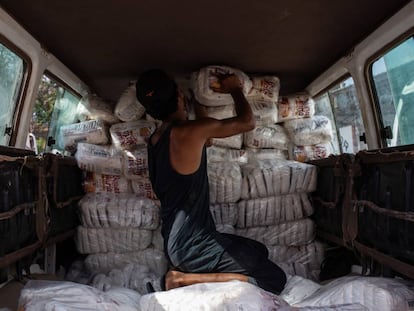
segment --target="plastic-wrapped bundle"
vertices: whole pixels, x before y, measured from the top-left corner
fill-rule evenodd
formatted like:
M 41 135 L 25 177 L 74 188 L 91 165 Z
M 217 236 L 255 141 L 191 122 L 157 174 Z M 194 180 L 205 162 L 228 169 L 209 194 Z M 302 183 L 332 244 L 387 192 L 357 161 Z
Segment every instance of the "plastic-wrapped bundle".
M 152 231 L 144 229 L 124 227 L 122 228 L 87 228 L 80 225 L 77 229 L 76 237 L 75 239 L 78 251 L 83 254 L 87 254 L 111 252 L 129 252 L 146 249 L 151 244 L 152 236 Z
M 124 150 L 122 159 L 124 176 L 129 179 L 139 179 L 143 177 L 147 177 L 149 173 L 148 170 L 148 158 L 147 147 L 144 145 L 140 145 L 130 150 Z
M 319 282 L 319 279 L 320 269 L 311 269 L 309 265 L 307 264 L 303 264 L 299 262 L 274 262 L 288 275 L 297 275 L 305 278 Z
M 95 95 L 88 94 L 81 99 L 77 107 L 77 116 L 80 121 L 97 120 L 101 120 L 109 124 L 113 124 L 119 122 L 119 119 L 113 114 L 112 104 Z
M 318 241 L 314 241 L 308 244 L 300 246 L 291 246 L 279 245 L 267 246 L 269 253 L 269 259 L 274 262 L 281 263 L 299 263 L 303 265 L 306 265 L 309 270 L 315 270 L 319 269 L 321 264 L 324 259 L 325 253 L 325 245 Z
M 93 311 L 100 310 L 123 311 L 135 311 L 140 309 L 140 303 L 141 295 L 137 292 L 133 290 L 119 287 L 110 289 L 105 292 L 91 286 L 72 282 L 62 281 L 36 280 L 29 280 L 21 291 L 18 306 L 18 310 L 31 311 L 39 311 L 52 310 L 67 311 L 72 310 Z
M 237 222 L 236 226 L 239 228 L 265 226 L 270 225 L 274 225 L 282 223 L 305 218 L 309 216 L 313 213 L 313 208 L 306 193 L 299 193 L 295 194 L 291 194 L 239 201 L 237 205 Z
M 165 310 L 174 311 L 191 311 L 195 310 L 212 311 L 220 311 L 225 310 L 229 311 L 248 310 L 272 310 L 277 311 L 288 304 L 276 295 L 262 289 L 247 282 L 235 281 L 223 282 L 201 283 L 178 288 L 172 290 L 157 292 L 142 296 L 140 303 L 141 311 L 161 311 Z
M 104 146 L 85 143 L 77 143 L 77 150 L 75 156 L 79 168 L 86 171 L 93 172 L 100 174 L 117 175 L 121 175 L 122 171 L 122 158 L 120 153 L 116 150 L 110 146 Z
M 234 226 L 236 224 L 238 215 L 238 208 L 236 203 L 218 203 L 216 204 L 210 204 L 210 210 L 215 223 L 217 225 L 221 224 L 226 225 L 226 224 Z
M 279 122 L 278 121 L 278 117 L 277 106 L 275 102 L 271 101 L 255 96 L 248 96 L 247 99 L 251 107 L 257 125 L 267 125 Z
M 140 196 L 155 200 L 157 200 L 156 194 L 154 192 L 152 188 L 152 185 L 148 177 L 143 177 L 139 178 L 136 178 L 131 180 L 132 192 Z
M 282 126 L 275 124 L 271 125 L 263 126 L 258 126 L 251 131 L 244 133 L 244 138 L 243 142 L 246 147 L 255 148 L 270 148 L 286 150 L 288 149 L 289 139 L 287 135 L 286 131 Z
M 315 115 L 315 103 L 309 95 L 305 94 L 295 94 L 295 95 L 279 97 L 277 105 L 278 107 L 278 122 L 284 122 L 288 120 L 303 118 L 309 118 Z
M 253 162 L 260 160 L 269 160 L 276 159 L 287 160 L 288 158 L 288 152 L 287 150 L 275 149 L 271 148 L 267 149 L 247 148 L 245 150 L 247 154 L 247 157 L 248 161 Z
M 100 192 L 119 193 L 131 193 L 131 188 L 130 181 L 123 176 L 115 175 L 99 174 L 91 172 L 88 172 L 84 181 L 84 188 L 85 192 L 92 192 L 96 193 Z
M 290 153 L 291 154 L 290 158 L 293 160 L 301 162 L 306 162 L 312 160 L 320 159 L 325 158 L 332 154 L 332 147 L 330 143 L 324 143 L 326 144 L 321 144 L 306 146 L 299 146 L 293 145 L 291 150 Z
M 147 248 L 141 251 L 122 253 L 116 253 L 112 252 L 92 254 L 88 255 L 85 261 L 85 265 L 90 272 L 97 273 L 108 273 L 112 269 L 116 268 L 121 269 L 130 263 L 143 265 L 149 267 L 149 269 L 158 275 L 163 275 L 167 271 L 168 263 L 163 251 L 152 248 Z
M 273 102 L 277 102 L 278 101 L 280 86 L 280 81 L 278 77 L 274 76 L 256 76 L 252 78 L 252 87 L 247 96 L 257 96 Z
M 237 69 L 225 66 L 208 66 L 203 68 L 202 68 L 197 72 L 193 73 L 191 77 L 192 81 L 192 88 L 194 92 L 196 99 L 202 104 L 206 106 L 223 106 L 231 104 L 234 102 L 230 94 L 226 94 L 214 92 L 210 87 L 217 84 L 217 74 L 235 74 L 240 80 L 242 84 L 243 90 L 244 95 L 247 95 L 253 85 L 250 79 L 246 74 L 241 71 Z
M 280 294 L 281 298 L 291 305 L 299 302 L 306 298 L 312 294 L 322 286 L 311 280 L 304 278 L 300 276 L 295 275 L 293 276 L 288 276 L 286 284 L 283 290 Z
M 124 90 L 119 99 L 116 105 L 114 110 L 115 114 L 121 121 L 125 122 L 129 122 L 139 120 L 143 116 L 145 112 L 145 108 L 141 105 L 137 99 L 136 95 L 136 91 L 135 82 L 131 82 L 129 86 Z
M 152 247 L 154 247 L 156 249 L 163 251 L 164 249 L 164 240 L 161 233 L 161 226 L 160 226 L 155 230 L 153 231 L 152 238 Z
M 156 128 L 155 123 L 149 121 L 143 120 L 134 121 L 122 123 L 118 123 L 111 126 L 109 130 L 112 140 L 114 146 L 119 149 L 129 149 L 133 148 L 137 145 L 145 145 L 148 138 L 154 132 Z
M 325 285 L 308 297 L 295 305 L 305 307 L 314 306 L 314 307 L 331 305 L 335 304 L 358 303 L 364 306 L 369 310 L 382 311 L 392 311 L 409 310 L 409 301 L 414 300 L 413 282 L 389 278 L 354 276 L 349 276 L 336 279 Z
M 146 266 L 135 264 L 128 264 L 122 269 L 113 269 L 106 274 L 101 273 L 94 276 L 92 280 L 92 286 L 101 290 L 106 291 L 114 287 L 123 287 L 135 290 L 141 294 L 147 294 L 146 286 L 146 282 L 151 281 L 151 283 L 156 284 L 159 278 Z
M 144 229 L 154 230 L 160 225 L 159 212 L 159 208 L 154 201 L 134 194 L 94 193 L 88 193 L 79 202 L 81 222 L 83 226 L 91 228 L 109 227 L 113 228 L 124 227 L 138 227 Z
M 292 193 L 309 192 L 315 191 L 317 179 L 317 167 L 309 164 L 293 161 L 276 159 L 272 160 L 261 160 L 250 162 L 246 165 L 242 166 L 242 177 L 243 175 L 241 198 L 245 200 L 247 199 L 274 196 Z
M 276 225 L 259 227 L 241 228 L 236 228 L 236 234 L 259 241 L 268 246 L 278 245 L 293 246 L 305 245 L 314 240 L 315 234 L 315 229 L 314 222 L 308 218 L 284 223 Z
M 242 149 L 232 149 L 216 146 L 209 146 L 207 149 L 207 158 L 208 162 L 223 162 L 225 161 L 236 162 L 240 164 L 244 164 L 248 162 L 248 159 L 246 151 Z
M 237 163 L 231 162 L 214 162 L 212 163 L 208 163 L 208 176 L 210 187 L 210 203 L 232 203 L 236 202 L 240 199 L 241 185 L 242 177 L 240 167 Z
M 105 145 L 109 142 L 108 131 L 108 127 L 103 121 L 99 120 L 91 120 L 73 124 L 66 125 L 60 126 L 60 133 L 59 133 L 64 149 L 68 151 L 72 152 L 76 151 L 77 145 L 79 142 L 83 142 L 98 145 Z
M 235 234 L 235 230 L 234 226 L 233 226 L 229 224 L 218 224 L 220 225 L 216 225 L 216 230 L 221 233 L 234 234 Z
M 214 138 L 211 140 L 213 145 L 223 147 L 225 148 L 240 149 L 242 148 L 243 140 L 243 134 L 238 134 L 229 137 L 221 138 Z
M 332 141 L 333 134 L 330 120 L 327 117 L 320 115 L 311 118 L 292 120 L 285 122 L 284 126 L 288 133 L 290 140 L 296 145 L 300 146 L 315 145 L 319 144 L 328 143 Z

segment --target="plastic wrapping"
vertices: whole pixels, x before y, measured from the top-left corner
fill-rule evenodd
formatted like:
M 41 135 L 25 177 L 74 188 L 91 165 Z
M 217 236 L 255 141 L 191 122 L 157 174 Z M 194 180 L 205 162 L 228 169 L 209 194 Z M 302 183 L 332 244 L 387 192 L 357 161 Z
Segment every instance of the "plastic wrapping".
M 77 107 L 77 116 L 80 121 L 97 120 L 101 120 L 109 124 L 113 124 L 119 122 L 119 119 L 115 116 L 112 108 L 112 104 L 96 95 L 88 94 L 81 99 Z
M 275 102 L 267 100 L 257 96 L 248 96 L 247 99 L 250 105 L 257 125 L 266 125 L 273 124 L 278 122 L 278 117 L 277 106 Z
M 148 177 L 143 177 L 139 178 L 136 178 L 131 180 L 132 192 L 139 196 L 145 197 L 153 200 L 157 200 L 156 194 L 154 192 L 152 188 L 152 185 Z
M 126 178 L 131 179 L 139 179 L 143 177 L 148 177 L 149 174 L 148 169 L 148 159 L 147 146 L 143 145 L 139 145 L 131 150 L 124 150 L 122 160 L 123 174 Z
M 237 163 L 231 162 L 217 162 L 213 163 L 208 163 L 208 176 L 210 187 L 210 203 L 232 203 L 236 202 L 240 199 L 241 189 L 241 185 L 242 177 L 240 167 Z
M 114 288 L 106 292 L 97 289 L 91 286 L 71 282 L 63 281 L 29 280 L 21 291 L 19 301 L 19 310 L 30 311 L 71 311 L 75 310 L 84 311 L 109 310 L 114 311 L 134 311 L 139 310 L 139 304 L 141 295 L 135 291 L 125 288 Z
M 226 148 L 239 149 L 243 148 L 242 147 L 243 141 L 243 134 L 237 134 L 232 136 L 223 138 L 213 138 L 211 141 L 213 145 Z
M 148 138 L 154 132 L 156 128 L 155 123 L 145 120 L 138 120 L 134 121 L 122 123 L 118 123 L 111 126 L 109 130 L 114 147 L 118 149 L 129 149 L 133 148 L 137 145 L 145 145 Z
M 409 310 L 409 306 L 408 301 L 414 300 L 413 282 L 406 281 L 388 278 L 355 276 L 349 276 L 336 279 L 325 285 L 308 297 L 295 305 L 305 307 L 313 306 L 316 307 L 337 304 L 358 303 L 364 306 L 369 310 L 382 311 L 394 311 Z
M 206 106 L 223 106 L 228 105 L 233 103 L 233 100 L 230 94 L 218 93 L 213 91 L 210 86 L 215 83 L 217 83 L 217 79 L 216 74 L 235 74 L 240 80 L 242 84 L 243 90 L 244 95 L 247 95 L 250 90 L 252 86 L 252 82 L 248 76 L 240 70 L 233 68 L 225 66 L 207 66 L 192 74 L 191 78 L 192 88 L 194 92 L 196 99 L 202 104 Z
M 244 164 L 248 162 L 248 159 L 246 151 L 242 149 L 231 149 L 222 147 L 214 146 L 209 146 L 207 149 L 207 161 L 210 162 L 226 162 L 224 161 L 236 162 L 240 164 Z
M 251 78 L 252 82 L 252 87 L 247 96 L 257 96 L 268 100 L 274 102 L 278 101 L 280 86 L 280 79 L 275 76 L 255 76 Z
M 241 228 L 236 228 L 236 234 L 242 236 L 261 242 L 267 246 L 279 245 L 292 246 L 296 246 L 305 245 L 313 241 L 315 234 L 315 229 L 314 222 L 308 218 L 306 219 L 283 223 L 276 225 L 259 227 Z
M 160 226 L 155 230 L 153 231 L 152 238 L 152 247 L 158 250 L 163 251 L 164 249 L 164 240 L 161 233 L 161 226 Z
M 288 152 L 287 150 L 275 149 L 272 148 L 268 149 L 246 148 L 245 150 L 247 154 L 248 161 L 253 162 L 260 160 L 271 160 L 276 159 L 287 160 L 288 158 Z
M 99 174 L 91 172 L 87 172 L 84 182 L 84 189 L 86 193 L 91 192 L 96 193 L 100 192 L 119 193 L 128 193 L 132 192 L 131 185 L 129 180 L 122 176 L 115 175 Z
M 237 207 L 237 227 L 241 228 L 274 225 L 282 223 L 305 218 L 309 216 L 313 213 L 313 208 L 306 193 L 300 193 L 296 194 L 292 194 L 238 201 Z
M 278 107 L 278 122 L 284 122 L 288 120 L 303 118 L 309 118 L 315 115 L 315 103 L 309 95 L 305 94 L 293 94 L 295 95 L 279 97 L 277 105 Z
M 81 223 L 84 227 L 95 228 L 101 228 L 138 227 L 144 229 L 155 230 L 160 225 L 159 208 L 152 200 L 134 194 L 94 193 L 89 193 L 82 198 L 79 202 Z
M 282 307 L 288 304 L 276 295 L 275 295 L 247 282 L 233 281 L 228 282 L 206 283 L 201 283 L 161 292 L 157 292 L 143 296 L 140 301 L 141 311 L 162 311 L 166 310 L 173 311 L 192 311 L 196 310 L 211 311 L 220 311 L 224 310 L 229 311 L 252 310 L 267 310 L 278 311 Z
M 128 264 L 137 264 L 147 266 L 150 270 L 158 275 L 163 275 L 167 271 L 168 263 L 163 251 L 153 248 L 147 248 L 143 250 L 134 252 L 118 253 L 111 252 L 105 253 L 99 253 L 88 255 L 85 261 L 85 265 L 90 272 L 97 273 L 107 273 L 111 270 L 116 268 L 121 269 Z
M 321 264 L 324 259 L 325 253 L 325 245 L 318 241 L 314 241 L 308 244 L 300 246 L 270 245 L 267 246 L 269 253 L 269 259 L 274 262 L 279 263 L 290 263 L 301 264 L 307 267 L 310 271 L 319 269 Z
M 142 265 L 136 264 L 127 264 L 124 268 L 120 269 L 114 269 L 110 270 L 107 274 L 100 273 L 95 275 L 92 280 L 92 286 L 100 290 L 107 291 L 115 287 L 121 287 L 128 288 L 134 290 L 143 295 L 147 294 L 146 285 L 147 282 L 151 282 L 153 284 L 158 284 L 160 276 L 155 275 L 154 273 L 150 271 L 148 267 Z
M 284 307 L 279 310 L 282 311 L 370 311 L 365 307 L 359 304 L 335 304 L 335 305 L 316 307 L 291 307 L 293 306 L 288 307 Z
M 311 269 L 309 265 L 307 264 L 303 264 L 299 262 L 274 262 L 288 275 L 297 275 L 314 281 L 319 282 L 319 279 L 320 269 Z
M 332 154 L 333 150 L 331 144 L 332 143 L 326 143 L 324 144 L 320 144 L 308 146 L 299 146 L 293 145 L 290 152 L 290 157 L 291 159 L 296 161 L 303 162 L 325 158 Z
M 82 254 L 87 254 L 111 252 L 129 252 L 146 249 L 151 244 L 152 238 L 152 231 L 144 229 L 124 227 L 122 228 L 87 228 L 80 225 L 77 229 L 75 241 L 78 251 Z
M 287 135 L 286 130 L 280 125 L 275 124 L 273 125 L 261 126 L 257 126 L 254 130 L 244 133 L 243 141 L 245 146 L 251 148 L 271 148 L 278 149 L 287 150 L 289 145 L 289 139 Z
M 68 151 L 72 152 L 76 151 L 77 143 L 82 142 L 98 145 L 105 145 L 109 142 L 108 129 L 107 125 L 103 121 L 99 120 L 91 120 L 73 124 L 66 125 L 60 126 L 60 133 L 59 133 L 64 149 Z
M 210 210 L 214 221 L 216 225 L 232 225 L 232 226 L 236 225 L 238 214 L 238 208 L 236 203 L 219 203 L 217 204 L 210 204 Z
M 288 276 L 286 284 L 283 290 L 279 296 L 291 305 L 293 305 L 301 301 L 306 298 L 312 294 L 322 286 L 311 280 L 304 278 L 300 276 Z
M 328 143 L 332 141 L 333 135 L 332 128 L 330 120 L 327 117 L 320 115 L 311 118 L 292 120 L 285 122 L 284 126 L 288 133 L 290 139 L 295 145 L 302 146 L 315 145 L 319 144 Z
M 216 119 L 221 120 L 234 117 L 236 116 L 236 112 L 235 108 L 234 103 L 224 106 L 222 106 L 206 107 L 206 114 L 208 117 Z
M 145 112 L 145 108 L 141 105 L 137 99 L 136 94 L 136 89 L 135 82 L 131 82 L 129 86 L 123 91 L 115 106 L 114 112 L 116 116 L 120 120 L 124 122 L 129 122 L 139 120 L 143 116 Z
M 243 200 L 255 198 L 275 196 L 292 193 L 311 192 L 316 190 L 317 178 L 317 167 L 309 164 L 294 161 L 275 159 L 273 160 L 261 160 L 250 162 L 246 165 L 242 166 L 242 177 L 243 175 L 241 197 Z
M 100 174 L 117 175 L 122 175 L 122 157 L 121 153 L 110 146 L 104 146 L 85 143 L 77 143 L 77 150 L 75 156 L 79 168 L 86 171 L 93 172 Z

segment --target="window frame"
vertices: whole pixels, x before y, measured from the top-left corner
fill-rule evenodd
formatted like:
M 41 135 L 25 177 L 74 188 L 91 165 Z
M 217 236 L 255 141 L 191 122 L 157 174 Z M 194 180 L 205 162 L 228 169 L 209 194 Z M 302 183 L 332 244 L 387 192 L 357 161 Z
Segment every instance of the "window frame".
M 32 76 L 33 66 L 31 58 L 22 50 L 18 46 L 14 44 L 4 36 L 0 33 L 0 43 L 22 59 L 24 63 L 24 71 L 20 87 L 18 91 L 17 98 L 12 116 L 11 124 L 12 128 L 12 132 L 7 146 L 14 146 L 16 143 L 17 135 L 17 131 L 16 129 L 20 123 L 21 119 L 21 115 L 23 110 L 24 104 L 24 99 L 28 93 L 28 89 L 29 81 Z

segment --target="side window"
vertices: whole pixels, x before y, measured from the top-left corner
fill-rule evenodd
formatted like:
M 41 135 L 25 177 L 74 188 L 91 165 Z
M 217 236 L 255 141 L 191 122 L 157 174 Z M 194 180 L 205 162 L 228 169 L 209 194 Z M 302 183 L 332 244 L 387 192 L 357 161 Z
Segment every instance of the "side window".
M 371 78 L 374 84 L 378 107 L 380 112 L 383 130 L 382 135 L 388 147 L 403 145 L 414 144 L 414 37 L 412 37 L 385 53 L 373 63 L 370 69 Z
M 25 70 L 25 63 L 22 58 L 21 58 L 5 46 L 0 43 L 0 145 L 8 146 L 12 132 L 14 115 L 18 98 L 22 84 Z
M 353 79 L 350 76 L 331 87 L 325 92 L 314 98 L 316 105 L 316 114 L 328 117 L 331 121 L 334 133 L 333 148 L 335 154 L 344 153 L 356 153 L 360 150 L 366 149 L 366 144 L 361 139 L 365 131 L 362 119 L 355 87 Z
M 71 124 L 76 122 L 76 109 L 80 98 L 45 73 L 42 78 L 39 88 L 34 107 L 31 124 L 31 131 L 30 135 L 35 142 L 35 146 L 34 150 L 39 153 L 46 152 L 58 152 L 63 154 L 63 146 L 59 134 L 59 130 L 62 125 Z

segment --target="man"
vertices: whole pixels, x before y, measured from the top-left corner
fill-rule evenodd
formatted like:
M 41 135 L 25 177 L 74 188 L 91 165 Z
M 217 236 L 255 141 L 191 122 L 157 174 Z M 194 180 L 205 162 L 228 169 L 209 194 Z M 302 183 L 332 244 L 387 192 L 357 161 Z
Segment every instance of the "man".
M 267 258 L 269 252 L 264 245 L 258 242 L 238 236 L 217 232 L 209 208 L 209 189 L 206 156 L 206 143 L 209 139 L 227 137 L 254 129 L 255 123 L 251 108 L 242 91 L 240 80 L 234 75 L 217 75 L 218 83 L 211 86 L 214 91 L 231 94 L 235 104 L 236 116 L 222 120 L 207 118 L 188 120 L 185 97 L 172 78 L 160 70 L 154 69 L 141 74 L 136 85 L 138 99 L 145 108 L 147 114 L 163 122 L 150 138 L 148 144 L 148 155 L 150 179 L 154 190 L 161 203 L 162 234 L 164 239 L 164 251 L 172 268 L 165 276 L 165 289 L 170 289 L 202 282 L 222 282 L 232 280 L 249 282 L 274 293 L 280 293 L 286 282 L 286 274 Z M 193 99 L 194 105 L 200 105 Z

